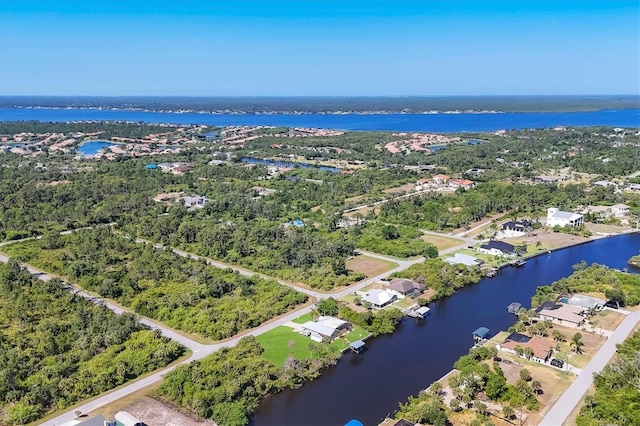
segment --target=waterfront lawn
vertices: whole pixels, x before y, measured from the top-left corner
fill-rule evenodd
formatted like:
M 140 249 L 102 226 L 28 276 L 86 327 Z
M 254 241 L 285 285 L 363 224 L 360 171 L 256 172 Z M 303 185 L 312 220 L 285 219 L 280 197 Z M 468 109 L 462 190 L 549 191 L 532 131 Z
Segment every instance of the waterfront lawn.
M 597 315 L 590 320 L 596 330 L 600 328 L 606 330 L 615 330 L 626 317 L 624 314 L 607 309 L 605 309 L 597 314 Z
M 500 265 L 511 261 L 513 259 L 507 258 L 503 258 L 492 255 L 481 253 L 471 249 L 462 249 L 446 255 L 441 256 L 442 259 L 448 258 L 453 256 L 457 253 L 469 255 L 481 260 L 485 263 L 481 266 L 486 266 L 497 267 Z
M 262 357 L 271 362 L 279 366 L 283 366 L 286 360 L 289 356 L 293 355 L 295 359 L 311 359 L 311 352 L 309 348 L 309 343 L 312 342 L 310 338 L 300 334 L 290 327 L 284 326 L 279 326 L 274 329 L 255 337 L 264 349 Z
M 310 343 L 315 343 L 307 336 L 303 336 L 290 327 L 286 326 L 280 326 L 272 330 L 255 337 L 264 349 L 263 358 L 279 366 L 283 366 L 287 358 L 292 355 L 297 360 L 310 359 L 315 356 L 310 349 Z M 331 342 L 328 346 L 337 351 L 343 351 L 348 348 L 349 344 L 355 341 L 364 339 L 371 334 L 361 327 L 354 325 L 351 331 Z

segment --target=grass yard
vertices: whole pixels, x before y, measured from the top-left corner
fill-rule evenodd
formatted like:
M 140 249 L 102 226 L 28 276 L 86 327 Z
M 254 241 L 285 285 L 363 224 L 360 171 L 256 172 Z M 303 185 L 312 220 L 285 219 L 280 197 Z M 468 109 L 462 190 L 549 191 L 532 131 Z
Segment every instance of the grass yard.
M 346 268 L 355 272 L 364 274 L 368 277 L 373 277 L 388 271 L 397 267 L 397 263 L 386 261 L 364 255 L 360 255 L 351 259 L 346 262 Z
M 301 335 L 292 328 L 285 326 L 280 326 L 270 331 L 255 337 L 264 348 L 263 357 L 277 365 L 282 366 L 287 358 L 292 355 L 297 359 L 306 359 L 311 358 L 311 352 L 308 346 L 311 341 L 309 337 Z
M 307 313 L 291 321 L 297 324 L 302 324 L 309 321 L 312 321 L 312 317 L 311 313 Z
M 597 314 L 597 315 L 590 320 L 596 329 L 601 328 L 605 330 L 615 330 L 626 317 L 626 316 L 618 312 L 613 311 L 606 309 Z
M 440 251 L 448 249 L 459 245 L 464 243 L 464 240 L 457 239 L 449 237 L 443 236 L 438 236 L 431 234 L 425 234 L 420 238 L 425 242 L 433 244 Z

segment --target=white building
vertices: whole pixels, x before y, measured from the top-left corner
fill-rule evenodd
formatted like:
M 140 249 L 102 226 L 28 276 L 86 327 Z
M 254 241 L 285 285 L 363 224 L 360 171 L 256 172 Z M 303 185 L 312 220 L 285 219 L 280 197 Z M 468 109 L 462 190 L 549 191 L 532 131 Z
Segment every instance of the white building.
M 610 207 L 613 214 L 615 217 L 619 217 L 628 216 L 630 213 L 630 208 L 628 205 L 622 204 L 616 204 Z
M 574 227 L 581 226 L 584 224 L 584 220 L 583 215 L 569 212 L 560 211 L 556 208 L 548 208 L 547 219 L 547 226 L 553 227 L 558 226 L 562 227 L 567 226 Z
M 394 292 L 387 290 L 374 289 L 369 291 L 362 297 L 362 301 L 370 303 L 374 307 L 379 309 L 392 303 L 397 300 L 397 296 Z

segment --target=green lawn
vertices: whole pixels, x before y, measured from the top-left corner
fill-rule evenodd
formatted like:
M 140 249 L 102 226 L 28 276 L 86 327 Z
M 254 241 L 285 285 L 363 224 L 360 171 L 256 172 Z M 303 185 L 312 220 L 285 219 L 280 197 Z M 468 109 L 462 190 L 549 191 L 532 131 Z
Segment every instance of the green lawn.
M 263 357 L 277 365 L 282 366 L 287 358 L 293 353 L 294 358 L 299 359 L 307 359 L 312 357 L 308 345 L 312 341 L 309 337 L 301 335 L 293 330 L 291 327 L 284 326 L 280 326 L 270 331 L 256 337 L 264 349 Z M 292 346 L 289 345 L 293 342 Z
M 277 365 L 284 365 L 287 358 L 293 354 L 295 359 L 309 359 L 312 355 L 308 345 L 313 341 L 309 337 L 301 335 L 288 326 L 280 326 L 256 337 L 264 349 L 263 357 Z M 349 347 L 349 343 L 366 338 L 370 333 L 358 326 L 353 326 L 353 329 L 348 333 L 334 340 L 328 345 L 341 352 Z
M 297 324 L 304 324 L 305 322 L 312 321 L 312 318 L 311 313 L 307 313 L 291 321 Z

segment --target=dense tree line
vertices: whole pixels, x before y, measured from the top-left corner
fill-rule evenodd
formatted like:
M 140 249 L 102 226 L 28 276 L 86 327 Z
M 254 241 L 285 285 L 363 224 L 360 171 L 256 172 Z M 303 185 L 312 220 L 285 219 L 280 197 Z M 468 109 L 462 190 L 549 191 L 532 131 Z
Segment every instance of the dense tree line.
M 163 397 L 201 417 L 212 419 L 218 424 L 228 426 L 247 425 L 250 415 L 257 407 L 262 398 L 269 394 L 276 393 L 286 388 L 294 388 L 300 386 L 304 381 L 316 378 L 323 367 L 335 364 L 337 355 L 331 353 L 309 360 L 288 360 L 283 367 L 279 367 L 261 357 L 263 349 L 254 337 L 245 337 L 235 347 L 225 348 L 203 359 L 178 368 L 167 375 L 157 393 Z
M 142 138 L 148 134 L 174 131 L 179 127 L 175 125 L 167 125 L 140 123 L 122 122 L 109 122 L 105 121 L 97 122 L 43 122 L 31 120 L 32 121 L 0 121 L 0 135 L 12 135 L 20 133 L 31 133 L 35 134 L 56 133 L 60 133 L 67 134 L 80 132 L 85 133 L 92 133 L 101 132 L 100 137 L 108 139 L 114 137 Z
M 430 299 L 433 300 L 451 295 L 458 289 L 470 284 L 478 283 L 483 276 L 479 268 L 469 268 L 463 265 L 452 265 L 439 259 L 428 259 L 423 262 L 416 264 L 403 271 L 393 274 L 393 276 L 412 279 L 424 283 L 427 288 L 436 291 Z
M 626 339 L 618 348 L 615 359 L 611 362 L 600 372 L 594 375 L 595 393 L 591 395 L 587 395 L 576 422 L 578 426 L 586 426 L 607 424 L 626 425 L 635 425 L 640 424 L 640 332 L 635 332 L 632 336 Z
M 0 423 L 21 424 L 33 421 L 52 411 L 67 407 L 82 399 L 102 393 L 142 374 L 168 364 L 183 354 L 184 348 L 144 327 L 130 314 L 116 315 L 105 307 L 95 305 L 63 289 L 59 280 L 40 281 L 21 268 L 17 262 L 11 261 L 0 266 Z
M 5 248 L 13 255 L 40 268 L 62 275 L 86 288 L 132 308 L 138 313 L 158 320 L 172 327 L 214 339 L 220 339 L 232 336 L 241 331 L 252 328 L 273 317 L 283 313 L 306 300 L 306 296 L 276 282 L 256 277 L 245 277 L 231 270 L 221 270 L 203 262 L 181 257 L 168 250 L 159 250 L 148 244 L 136 243 L 106 228 L 78 231 L 69 235 L 49 234 L 40 240 L 17 243 Z

